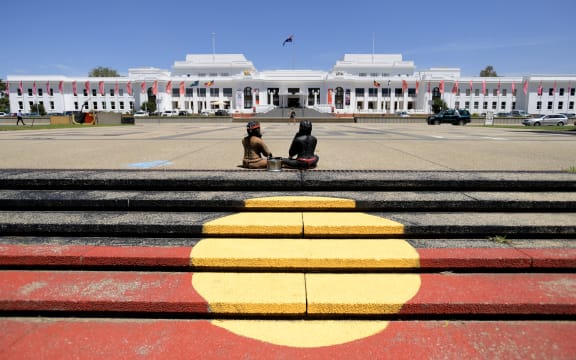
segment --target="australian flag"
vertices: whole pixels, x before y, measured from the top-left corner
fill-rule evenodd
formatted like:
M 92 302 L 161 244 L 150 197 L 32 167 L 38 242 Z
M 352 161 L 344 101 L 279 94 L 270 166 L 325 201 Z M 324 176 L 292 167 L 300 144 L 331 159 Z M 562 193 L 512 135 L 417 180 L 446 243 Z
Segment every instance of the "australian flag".
M 294 42 L 293 41 L 293 35 L 291 35 L 283 41 L 282 46 L 286 45 L 285 44 L 289 42 L 290 43 Z

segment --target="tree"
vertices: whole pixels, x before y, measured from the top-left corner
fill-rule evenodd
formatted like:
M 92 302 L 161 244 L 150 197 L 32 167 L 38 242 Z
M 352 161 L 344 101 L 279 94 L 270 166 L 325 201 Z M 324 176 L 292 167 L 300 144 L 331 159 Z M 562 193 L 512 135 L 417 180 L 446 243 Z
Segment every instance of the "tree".
M 101 66 L 99 67 L 91 70 L 88 76 L 91 77 L 120 77 L 120 76 L 116 70 Z
M 9 112 L 9 97 L 8 93 L 4 92 L 6 91 L 6 83 L 4 83 L 0 78 L 0 112 Z
M 485 69 L 480 71 L 480 77 L 498 77 L 498 75 L 494 69 L 492 65 L 487 65 Z
M 433 114 L 436 114 L 443 110 L 447 109 L 447 105 L 445 101 L 439 98 L 435 99 L 434 99 L 431 105 Z

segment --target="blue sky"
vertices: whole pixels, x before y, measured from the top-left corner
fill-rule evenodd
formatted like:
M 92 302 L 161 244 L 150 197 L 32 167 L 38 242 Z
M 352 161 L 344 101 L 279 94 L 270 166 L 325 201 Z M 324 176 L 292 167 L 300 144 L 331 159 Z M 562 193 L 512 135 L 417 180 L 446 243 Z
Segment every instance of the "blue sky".
M 6 75 L 53 75 L 86 76 L 91 69 L 102 66 L 111 68 L 126 76 L 129 68 L 150 66 L 170 70 L 174 61 L 184 60 L 187 53 L 213 53 L 213 32 L 216 53 L 242 53 L 260 70 L 283 69 L 308 69 L 328 71 L 346 53 L 394 53 L 414 62 L 418 70 L 434 67 L 460 67 L 464 76 L 476 75 L 489 64 L 501 75 L 556 74 L 576 74 L 576 0 L 550 0 L 542 2 L 520 0 L 446 1 L 415 0 L 409 1 L 368 0 L 362 1 L 336 1 L 292 0 L 279 2 L 270 0 L 232 1 L 227 0 L 185 1 L 134 1 L 21 0 L 4 2 L 1 6 L 3 35 L 0 56 L 0 79 L 6 79 Z M 283 47 L 281 42 L 290 35 L 294 35 L 294 42 Z

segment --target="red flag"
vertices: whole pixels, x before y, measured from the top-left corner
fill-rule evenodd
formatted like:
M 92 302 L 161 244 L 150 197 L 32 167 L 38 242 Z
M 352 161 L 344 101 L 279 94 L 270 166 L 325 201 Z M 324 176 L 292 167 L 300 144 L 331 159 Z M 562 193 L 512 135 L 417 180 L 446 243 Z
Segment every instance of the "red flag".
M 23 84 L 21 80 L 19 84 L 19 89 L 21 95 L 23 92 Z
M 512 95 L 514 95 L 515 89 L 515 84 L 513 81 L 511 85 Z
M 127 92 L 131 97 L 132 93 L 132 86 L 131 81 L 128 81 L 126 85 L 126 90 Z
M 542 96 L 542 90 L 543 90 L 542 86 L 542 82 L 541 80 L 537 91 L 538 96 Z
M 554 95 L 556 91 L 557 83 L 555 80 L 553 89 L 552 94 L 553 95 Z
M 76 81 L 74 81 L 72 82 L 73 94 L 75 96 L 77 96 L 77 85 Z
M 114 89 L 114 93 L 117 95 L 119 91 L 119 85 L 117 81 L 116 81 Z
M 418 95 L 419 83 L 419 81 L 416 81 L 415 90 L 415 94 Z
M 500 93 L 501 88 L 501 84 L 500 80 L 499 80 L 497 88 L 497 95 L 501 94 Z
M 143 82 L 141 84 L 141 92 L 143 95 L 146 91 L 146 84 L 147 83 Z
M 406 91 L 408 87 L 408 85 L 406 81 L 406 80 L 402 80 L 402 88 L 403 92 L 407 92 Z
M 158 81 L 154 81 L 152 88 L 152 91 L 153 95 L 157 95 L 158 91 Z
M 9 87 L 9 82 L 6 82 L 6 88 L 5 93 L 9 95 L 10 85 Z
M 444 92 L 444 80 L 441 80 L 439 84 L 439 90 L 442 95 Z
M 50 94 L 50 83 L 51 82 L 47 81 L 46 86 L 46 92 L 49 96 Z
M 36 95 L 37 91 L 36 81 L 35 83 L 34 81 L 33 86 L 33 94 Z
M 523 86 L 523 91 L 524 95 L 527 95 L 528 89 L 528 82 L 526 79 Z
M 85 89 L 88 94 L 90 93 L 90 83 L 91 82 L 87 81 L 85 83 Z
M 58 88 L 60 93 L 62 94 L 63 92 L 63 81 L 60 81 L 59 84 Z
M 459 88 L 459 84 L 458 81 L 455 81 L 453 85 L 452 92 L 454 94 L 456 94 L 457 93 Z
M 482 81 L 482 94 L 485 95 L 486 95 L 486 82 L 484 78 Z
M 213 85 L 214 84 L 214 80 L 210 80 L 212 81 L 209 81 L 203 84 L 206 86 L 209 87 Z
M 101 81 L 99 83 L 99 93 L 102 95 L 104 95 L 104 83 L 105 82 Z
M 168 81 L 166 85 L 166 89 L 165 90 L 167 94 L 171 94 L 172 90 L 172 81 Z
M 471 79 L 469 82 L 470 93 L 472 93 L 473 89 L 473 82 Z
M 183 81 L 181 81 L 179 85 L 179 92 L 180 96 L 184 96 L 185 92 L 185 82 Z

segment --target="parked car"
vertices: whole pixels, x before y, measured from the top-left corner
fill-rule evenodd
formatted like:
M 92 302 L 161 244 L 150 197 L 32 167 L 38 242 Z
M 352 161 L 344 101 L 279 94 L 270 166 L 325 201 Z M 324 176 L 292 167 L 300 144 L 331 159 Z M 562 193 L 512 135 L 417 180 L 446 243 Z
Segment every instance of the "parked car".
M 216 110 L 215 113 L 216 116 L 227 116 L 229 115 L 227 111 L 223 109 L 218 109 L 220 110 Z
M 567 116 L 568 119 L 571 119 L 576 118 L 576 114 L 574 113 L 559 113 L 564 115 Z
M 429 116 L 427 120 L 428 125 L 438 125 L 444 123 L 450 123 L 454 125 L 464 125 L 470 123 L 470 112 L 465 109 L 446 109 L 436 114 Z
M 543 115 L 535 117 L 524 119 L 522 122 L 523 125 L 528 126 L 539 126 L 544 125 L 559 126 L 563 126 L 568 123 L 568 119 L 566 115 L 560 114 L 551 114 L 549 115 Z
M 148 113 L 148 112 L 141 110 L 140 111 L 136 111 L 134 114 L 134 117 L 145 117 L 149 116 Z
M 405 111 L 398 111 L 397 113 L 396 111 L 396 116 L 403 117 L 410 117 L 410 115 Z
M 187 116 L 190 114 L 185 110 L 181 110 L 178 112 L 178 116 Z
M 510 112 L 510 116 L 513 117 L 528 117 L 530 116 L 526 111 L 522 110 L 513 110 Z
M 8 114 L 4 112 L 0 112 L 0 117 L 5 117 L 9 115 L 10 114 Z
M 178 111 L 174 110 L 166 110 L 162 112 L 161 116 L 164 117 L 171 117 L 176 116 L 178 115 Z

